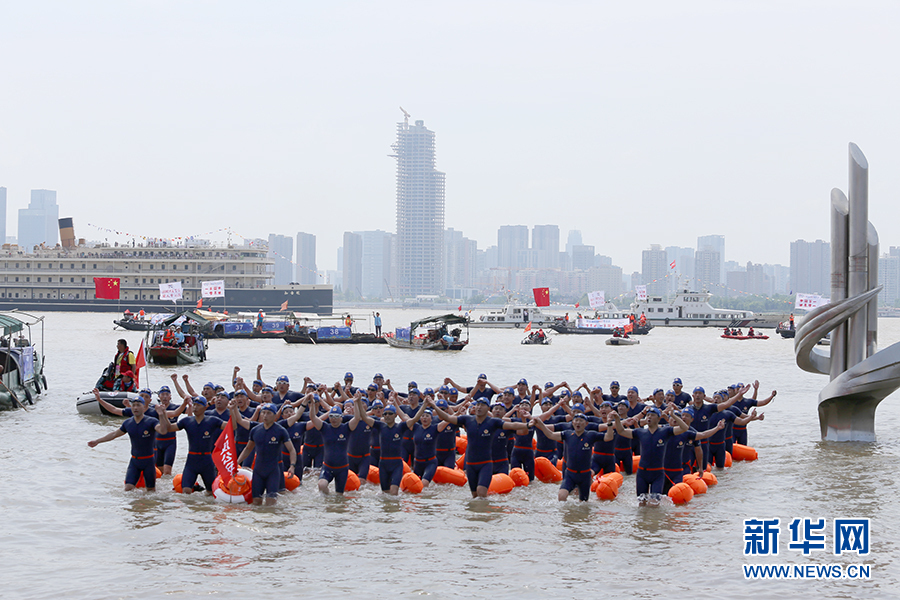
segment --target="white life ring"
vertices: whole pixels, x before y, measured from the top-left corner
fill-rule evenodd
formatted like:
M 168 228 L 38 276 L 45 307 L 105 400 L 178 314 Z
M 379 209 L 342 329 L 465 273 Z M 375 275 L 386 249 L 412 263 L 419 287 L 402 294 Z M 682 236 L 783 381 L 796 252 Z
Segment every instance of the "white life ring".
M 228 486 L 222 486 L 221 476 L 217 476 L 212 485 L 213 495 L 217 501 L 228 503 L 252 503 L 252 478 L 253 474 L 251 470 L 241 467 L 231 481 Z

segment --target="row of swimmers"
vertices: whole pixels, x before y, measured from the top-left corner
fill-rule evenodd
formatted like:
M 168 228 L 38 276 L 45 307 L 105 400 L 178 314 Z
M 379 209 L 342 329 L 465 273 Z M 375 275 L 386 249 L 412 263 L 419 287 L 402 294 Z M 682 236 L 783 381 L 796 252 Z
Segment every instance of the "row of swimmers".
M 675 379 L 668 394 L 657 388 L 649 398 L 641 398 L 634 386 L 620 397 L 618 382 L 612 381 L 609 394 L 581 383 L 573 392 L 568 383 L 529 386 L 525 378 L 509 389 L 497 390 L 482 373 L 461 401 L 455 382 L 448 378 L 438 389 L 420 391 L 411 381 L 405 394 L 395 392 L 379 373 L 365 390 L 352 386 L 352 373 L 330 388 L 305 377 L 304 394 L 290 390 L 288 377 L 279 377 L 273 389 L 258 379 L 248 388 L 235 370 L 234 393 L 208 382 L 198 396 L 184 375 L 185 392 L 173 374 L 173 385 L 184 400 L 181 405 L 172 404 L 168 385 L 157 393 L 169 424 L 162 432 L 162 419 L 143 417 L 153 393 L 142 389 L 139 402 L 124 410 L 106 405 L 106 409 L 130 418 L 119 429 L 89 444 L 94 445 L 129 433 L 132 439 L 132 457 L 126 476 L 126 489 L 132 489 L 142 473 L 149 489 L 154 488 L 157 465 L 170 474 L 175 455 L 175 431 L 185 429 L 190 447 L 180 485 L 189 494 L 200 477 L 210 490 L 216 471 L 210 455 L 223 424 L 232 419 L 240 464 L 253 467 L 253 501 L 272 503 L 293 471 L 319 469 L 319 488 L 326 493 L 332 481 L 336 492 L 342 493 L 350 470 L 365 480 L 370 465 L 379 466 L 380 487 L 388 494 L 398 494 L 404 461 L 428 486 L 438 466 L 456 468 L 460 435 L 465 440 L 463 466 L 473 497 L 486 496 L 492 475 L 520 466 L 533 480 L 535 456 L 564 462 L 559 498 L 564 501 L 576 487 L 581 500 L 587 500 L 592 476 L 615 471 L 617 463 L 626 474 L 632 474 L 633 454 L 640 454 L 636 492 L 654 501 L 687 473 L 704 470 L 710 462 L 721 468 L 733 442 L 746 443 L 746 425 L 764 417 L 753 409 L 771 402 L 776 393 L 757 401 L 758 381 L 751 385 L 735 384 L 708 397 L 702 387 L 689 396 L 681 392 L 681 379 Z M 157 438 L 148 449 L 147 437 Z M 178 418 L 187 410 L 194 416 Z M 753 388 L 752 398 L 744 397 Z

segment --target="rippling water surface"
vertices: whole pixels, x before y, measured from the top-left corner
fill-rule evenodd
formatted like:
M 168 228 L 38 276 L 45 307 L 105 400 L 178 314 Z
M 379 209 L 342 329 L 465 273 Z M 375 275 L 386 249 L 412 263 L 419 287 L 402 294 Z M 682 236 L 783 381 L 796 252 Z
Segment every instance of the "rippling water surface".
M 330 384 L 352 370 L 359 385 L 381 371 L 400 389 L 412 378 L 422 387 L 439 385 L 445 375 L 464 385 L 483 371 L 500 386 L 520 379 L 608 386 L 611 379 L 639 387 L 643 396 L 681 376 L 688 390 L 700 384 L 710 391 L 736 381 L 761 380 L 761 392 L 778 389 L 777 401 L 764 409 L 767 420 L 750 425 L 750 441 L 761 457 L 719 473 L 719 484 L 684 506 L 638 507 L 632 477 L 627 478 L 615 502 L 557 503 L 557 486 L 537 483 L 504 496 L 472 501 L 467 489 L 438 485 L 418 496 L 384 497 L 370 486 L 342 497 L 319 495 L 312 479 L 268 509 L 221 505 L 202 495 L 179 496 L 164 477 L 155 495 L 121 491 L 129 450 L 127 437 L 90 449 L 85 443 L 119 426 L 119 419 L 80 416 L 73 405 L 77 395 L 88 390 L 115 352 L 115 339 L 125 337 L 137 349 L 141 335 L 112 331 L 112 315 L 50 313 L 46 317 L 46 370 L 50 388 L 30 411 L 0 413 L 0 487 L 4 565 L 0 573 L 3 598 L 145 598 L 203 596 L 230 598 L 273 597 L 409 596 L 522 598 L 684 595 L 726 597 L 749 594 L 839 598 L 894 597 L 900 580 L 898 541 L 900 533 L 896 470 L 900 456 L 900 411 L 896 397 L 889 397 L 877 411 L 877 444 L 829 444 L 820 442 L 815 401 L 827 378 L 801 372 L 794 363 L 790 340 L 744 341 L 722 340 L 716 330 L 656 329 L 635 347 L 607 347 L 595 336 L 558 336 L 550 347 L 521 346 L 522 331 L 472 330 L 470 347 L 458 354 L 418 353 L 385 347 L 290 346 L 279 340 L 211 340 L 208 363 L 179 368 L 198 387 L 208 380 L 226 383 L 235 364 L 249 377 L 260 362 L 267 381 L 286 373 L 296 385 L 305 375 Z M 826 518 L 830 550 L 833 518 L 871 518 L 871 555 L 861 558 L 815 551 L 809 558 L 789 549 L 787 523 L 795 517 Z M 742 564 L 871 565 L 870 581 L 744 581 Z M 783 523 L 779 557 L 743 557 L 743 519 L 776 517 Z M 881 347 L 900 340 L 900 320 L 881 320 Z M 384 313 L 386 331 L 422 315 L 398 310 Z M 149 368 L 149 383 L 154 389 L 164 384 L 171 369 Z M 176 472 L 182 467 L 187 445 L 181 437 Z

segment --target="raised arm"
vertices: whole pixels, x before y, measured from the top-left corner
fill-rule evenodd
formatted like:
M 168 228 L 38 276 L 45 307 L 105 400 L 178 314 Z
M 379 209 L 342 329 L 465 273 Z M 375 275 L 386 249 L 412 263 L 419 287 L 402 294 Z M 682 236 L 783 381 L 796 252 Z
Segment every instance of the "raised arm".
M 629 439 L 633 439 L 632 430 L 624 427 L 618 414 L 614 412 L 611 415 L 613 419 L 613 425 L 616 432 L 621 436 Z
M 744 426 L 755 420 L 763 420 L 765 415 L 763 414 L 757 415 L 757 411 L 755 409 L 746 417 L 736 417 L 734 423 L 741 426 Z
M 456 415 L 450 414 L 446 412 L 439 407 L 433 402 L 431 398 L 426 398 L 424 405 L 426 404 L 433 408 L 434 412 L 443 420 L 453 425 L 458 425 L 458 420 Z
M 426 407 L 425 402 L 420 402 L 419 407 L 417 411 L 413 417 L 407 419 L 405 423 L 408 428 L 412 430 L 414 426 L 420 419 Z M 398 406 L 398 416 L 400 411 Z
M 97 446 L 98 444 L 110 441 L 119 437 L 120 437 L 126 433 L 120 429 L 117 429 L 113 431 L 98 439 L 87 442 L 88 446 L 92 448 Z
M 720 412 L 729 408 L 736 402 L 742 399 L 745 393 L 752 387 L 748 384 L 741 389 L 736 395 L 717 405 L 717 411 Z
M 773 390 L 768 398 L 765 399 L 757 402 L 757 407 L 762 407 L 768 404 L 772 401 L 773 401 L 775 396 L 776 396 L 777 392 L 776 390 Z
M 228 406 L 232 420 L 234 425 L 240 426 L 246 429 L 250 429 L 250 423 L 251 421 L 247 419 L 238 411 L 236 401 L 230 401 Z
M 541 430 L 544 435 L 549 439 L 551 439 L 557 442 L 562 442 L 562 434 L 558 432 L 551 431 L 543 421 L 538 418 L 534 418 L 536 419 L 532 419 L 529 425 Z
M 113 414 L 119 416 L 123 416 L 123 409 L 118 408 L 107 402 L 101 398 L 100 393 L 98 388 L 94 388 L 92 391 L 97 401 L 104 409 Z
M 192 397 L 194 397 L 198 395 L 194 389 L 191 385 L 189 380 L 189 376 L 185 373 L 182 377 L 185 384 L 185 388 L 188 394 Z
M 180 415 L 184 413 L 187 408 L 191 403 L 190 397 L 184 398 L 180 406 L 176 409 L 172 411 L 167 411 L 166 416 L 170 419 L 177 419 Z
M 725 428 L 725 422 L 720 420 L 715 427 L 696 434 L 695 440 L 701 440 L 709 438 L 719 431 Z
M 177 394 L 183 399 L 192 397 L 184 391 L 180 385 L 178 381 L 178 377 L 176 373 L 172 373 L 170 376 L 174 386 Z
M 166 413 L 166 408 L 161 404 L 156 404 L 156 411 L 158 422 L 155 428 L 158 434 L 165 434 L 169 432 L 172 427 Z

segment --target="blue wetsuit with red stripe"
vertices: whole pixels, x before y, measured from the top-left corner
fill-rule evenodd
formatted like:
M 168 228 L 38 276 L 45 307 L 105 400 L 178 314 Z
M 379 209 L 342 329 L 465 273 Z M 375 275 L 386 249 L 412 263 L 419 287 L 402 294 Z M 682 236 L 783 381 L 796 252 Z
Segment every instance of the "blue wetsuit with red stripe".
M 162 467 L 166 465 L 173 466 L 177 448 L 176 435 L 176 429 L 171 429 L 165 434 L 158 434 L 156 440 L 156 467 Z M 179 405 L 171 403 L 166 408 L 167 411 L 174 411 L 178 409 Z M 170 418 L 170 422 L 173 426 L 177 423 L 176 418 Z
M 155 453 L 155 443 L 157 434 L 156 427 L 159 423 L 158 419 L 144 415 L 138 423 L 133 417 L 126 420 L 119 429 L 128 434 L 131 442 L 131 457 L 126 471 L 125 484 L 134 486 L 143 473 L 146 489 L 154 489 L 156 480 Z
M 709 438 L 709 462 L 713 462 L 719 468 L 724 468 L 725 464 L 726 442 L 727 423 L 733 423 L 736 417 L 735 413 L 729 409 L 728 409 L 711 414 L 708 423 L 708 429 L 712 429 L 721 421 L 726 422 L 726 428 L 718 431 Z
M 458 426 L 446 422 L 446 426 L 442 431 L 438 431 L 436 443 L 436 456 L 439 466 L 443 466 L 452 469 L 456 468 L 456 440 L 459 430 Z
M 514 444 L 510 459 L 510 468 L 521 468 L 528 474 L 529 480 L 534 480 L 534 468 L 535 454 L 532 442 L 533 442 L 535 430 L 531 426 L 525 434 L 514 433 Z M 511 422 L 523 422 L 518 418 L 513 418 Z
M 285 429 L 276 423 L 267 429 L 262 423 L 250 430 L 250 439 L 255 445 L 255 459 L 252 482 L 252 498 L 261 498 L 265 495 L 275 498 L 281 486 L 283 476 L 281 454 L 282 445 L 290 441 L 290 437 Z
M 438 434 L 437 423 L 433 422 L 429 427 L 423 427 L 418 421 L 413 428 L 413 438 L 415 447 L 414 452 L 414 473 L 421 478 L 429 481 L 433 480 L 438 463 L 436 456 L 436 446 Z
M 380 485 L 383 491 L 388 491 L 391 486 L 399 486 L 403 477 L 402 458 L 402 448 L 403 432 L 408 429 L 405 423 L 398 420 L 390 427 L 383 421 L 375 420 L 373 425 L 379 434 L 381 452 L 379 468 Z
M 466 472 L 470 489 L 474 493 L 480 487 L 489 488 L 493 474 L 492 443 L 495 431 L 503 428 L 504 423 L 503 419 L 487 416 L 480 424 L 475 416 L 469 415 L 457 416 L 457 422 L 460 427 L 465 429 L 467 433 Z
M 648 429 L 632 429 L 632 436 L 640 441 L 641 447 L 641 452 L 636 481 L 637 496 L 648 493 L 661 495 L 664 481 L 664 459 L 666 448 L 666 443 L 674 434 L 674 429 L 669 426 L 661 426 L 652 432 Z
M 329 482 L 334 480 L 336 493 L 343 493 L 346 485 L 349 470 L 348 447 L 351 432 L 349 424 L 343 422 L 334 428 L 329 421 L 325 421 L 320 430 L 324 445 L 324 453 L 322 470 L 319 478 Z
M 198 476 L 202 478 L 207 490 L 212 490 L 212 485 L 217 473 L 216 468 L 211 456 L 216 442 L 225 423 L 216 417 L 206 416 L 198 422 L 194 416 L 181 418 L 178 422 L 177 427 L 186 432 L 188 440 L 188 454 L 182 474 L 182 489 L 193 488 Z
M 683 459 L 685 451 L 689 448 L 693 451 L 694 446 L 692 442 L 695 440 L 697 433 L 695 429 L 688 429 L 687 431 L 678 435 L 673 435 L 666 443 L 664 466 L 665 481 L 663 487 L 663 493 L 667 493 L 672 486 L 683 481 L 684 469 Z
M 564 474 L 560 489 L 565 489 L 570 492 L 577 486 L 579 490 L 579 497 L 581 501 L 585 501 L 589 498 L 591 483 L 591 469 L 592 447 L 595 442 L 606 434 L 595 431 L 584 430 L 581 435 L 577 435 L 573 429 L 566 429 L 558 432 L 562 435 L 562 441 L 565 446 L 566 462 Z

